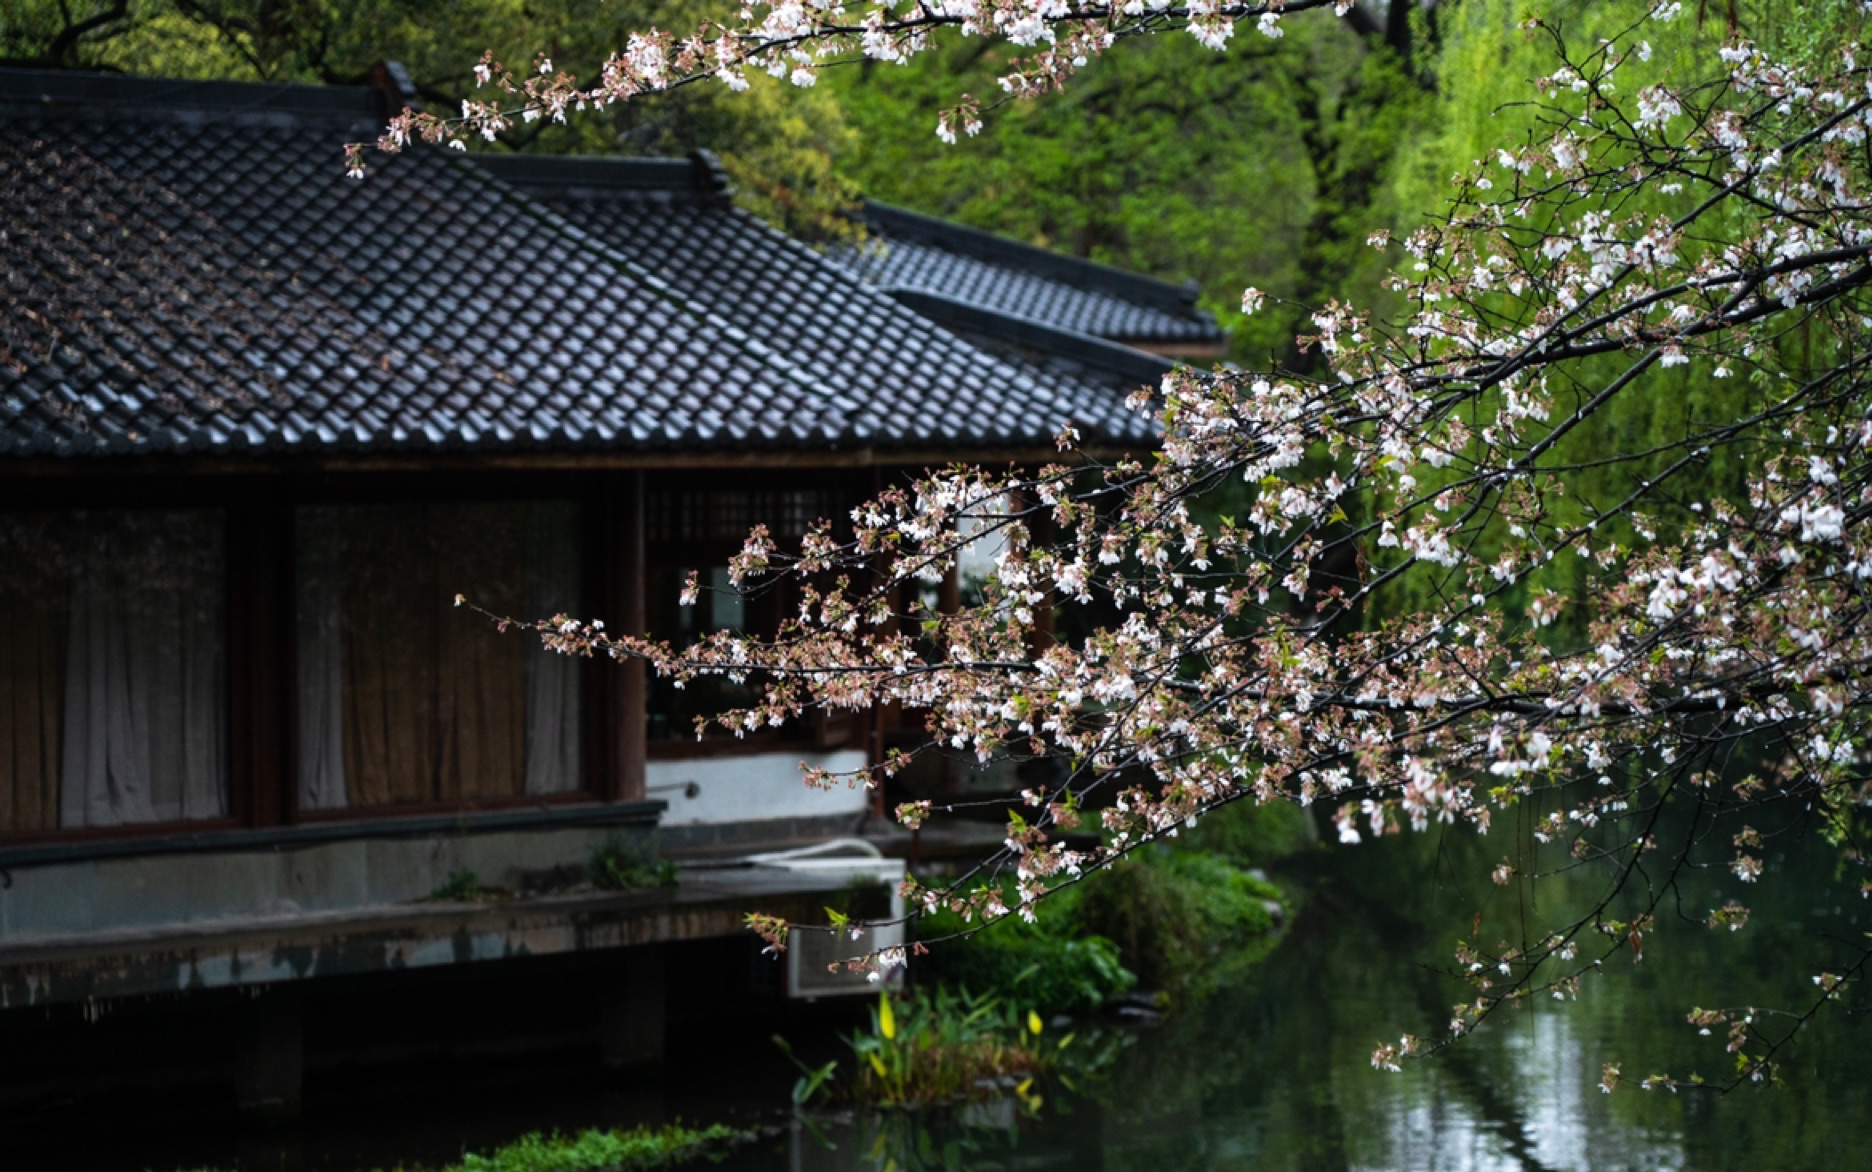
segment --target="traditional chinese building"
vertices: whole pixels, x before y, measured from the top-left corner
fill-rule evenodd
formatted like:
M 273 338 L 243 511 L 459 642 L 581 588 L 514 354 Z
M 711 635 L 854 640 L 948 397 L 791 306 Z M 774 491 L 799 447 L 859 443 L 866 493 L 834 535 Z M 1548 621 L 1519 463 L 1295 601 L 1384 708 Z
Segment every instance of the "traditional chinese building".
M 852 833 L 869 806 L 862 789 L 808 790 L 799 763 L 853 770 L 879 750 L 875 720 L 836 720 L 744 738 L 696 736 L 694 717 L 736 701 L 732 685 L 668 690 L 641 667 L 558 657 L 450 603 L 458 593 L 502 615 L 576 614 L 676 639 L 772 624 L 792 601 L 776 590 L 750 602 L 722 589 L 680 606 L 684 577 L 724 586 L 727 558 L 756 521 L 783 541 L 931 462 L 1047 460 L 1064 424 L 1107 451 L 1149 445 L 1150 422 L 1123 407 L 1125 394 L 1168 369 L 1164 359 L 1035 318 L 923 303 L 872 272 L 864 279 L 736 210 L 710 160 L 493 160 L 417 148 L 346 177 L 342 145 L 375 136 L 395 91 L 393 67 L 383 89 L 242 85 L 0 70 L 0 1031 L 30 1007 L 97 1007 L 191 991 L 266 990 L 235 1037 L 248 1102 L 295 1095 L 307 1004 L 413 970 L 590 960 L 606 1055 L 628 1062 L 657 1052 L 665 943 L 734 934 L 745 912 L 817 913 L 827 883 L 789 871 L 734 885 L 698 877 L 666 895 L 596 893 L 575 882 L 596 848 L 661 823 L 666 844 L 768 843 Z M 470 874 L 499 900 L 434 899 Z M 1214 324 L 1179 301 L 1198 334 Z

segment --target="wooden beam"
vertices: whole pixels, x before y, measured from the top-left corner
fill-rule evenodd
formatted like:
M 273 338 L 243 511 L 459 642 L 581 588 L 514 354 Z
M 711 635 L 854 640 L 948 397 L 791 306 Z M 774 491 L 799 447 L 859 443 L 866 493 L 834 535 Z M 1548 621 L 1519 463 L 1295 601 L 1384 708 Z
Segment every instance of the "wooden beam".
M 627 1075 L 652 1076 L 660 1072 L 664 1062 L 667 1033 L 667 944 L 655 943 L 622 950 L 621 971 L 612 973 L 604 985 L 599 1010 L 600 1059 L 606 1068 Z
M 291 806 L 287 789 L 294 772 L 286 698 L 292 694 L 290 632 L 293 587 L 290 512 L 275 483 L 241 484 L 229 504 L 227 554 L 228 709 L 230 716 L 230 813 L 246 826 L 265 827 L 282 825 Z
M 624 474 L 617 515 L 616 549 L 618 554 L 617 613 L 618 631 L 638 637 L 647 633 L 646 580 L 646 495 L 644 471 L 637 469 Z M 607 796 L 615 800 L 642 800 L 645 794 L 647 747 L 647 664 L 634 658 L 621 663 L 613 715 L 617 748 L 615 790 Z
M 450 452 L 287 454 L 270 453 L 256 457 L 150 455 L 93 458 L 31 457 L 5 460 L 0 495 L 31 492 L 35 484 L 67 486 L 106 477 L 134 481 L 196 476 L 278 476 L 405 472 L 491 472 L 659 469 L 901 469 L 913 471 L 963 464 L 991 467 L 1008 464 L 1042 464 L 1062 458 L 1051 442 L 967 448 L 918 447 L 732 451 L 708 450 L 467 453 Z M 1081 450 L 1086 457 L 1107 461 L 1148 452 L 1158 446 L 1154 440 L 1126 443 L 1092 441 Z M 47 487 L 47 494 L 71 490 Z

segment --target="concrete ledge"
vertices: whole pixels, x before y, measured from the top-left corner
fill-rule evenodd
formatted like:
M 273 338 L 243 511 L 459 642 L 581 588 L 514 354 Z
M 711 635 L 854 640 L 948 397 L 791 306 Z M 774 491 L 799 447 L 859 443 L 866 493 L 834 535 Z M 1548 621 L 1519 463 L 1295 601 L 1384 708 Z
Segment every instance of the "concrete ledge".
M 806 922 L 823 921 L 823 904 L 852 889 L 843 877 L 835 879 L 757 868 L 688 876 L 678 888 L 626 893 L 584 892 L 537 896 L 491 903 L 436 903 L 247 919 L 165 929 L 127 930 L 37 941 L 0 950 L 0 1010 L 204 989 L 262 986 L 274 983 L 593 951 L 742 935 L 747 914 L 759 912 Z M 871 917 L 887 914 L 890 894 L 879 884 L 854 911 Z
M 860 749 L 810 750 L 798 745 L 792 749 L 708 757 L 653 759 L 646 764 L 645 794 L 669 802 L 660 824 L 663 831 L 696 825 L 724 826 L 756 820 L 849 816 L 855 819 L 871 807 L 871 795 L 864 787 L 847 783 L 821 788 L 806 784 L 800 770 L 806 765 L 849 776 L 864 768 L 867 755 Z
M 374 817 L 277 827 L 43 843 L 0 848 L 0 871 L 17 867 L 172 854 L 286 849 L 365 839 L 421 837 L 443 833 L 479 834 L 503 831 L 585 826 L 654 826 L 668 804 L 662 800 L 469 812 L 460 814 Z
M 805 845 L 827 839 L 858 835 L 867 816 L 862 813 L 785 818 L 717 824 L 694 824 L 660 827 L 655 835 L 659 853 L 668 857 L 687 859 L 720 858 Z

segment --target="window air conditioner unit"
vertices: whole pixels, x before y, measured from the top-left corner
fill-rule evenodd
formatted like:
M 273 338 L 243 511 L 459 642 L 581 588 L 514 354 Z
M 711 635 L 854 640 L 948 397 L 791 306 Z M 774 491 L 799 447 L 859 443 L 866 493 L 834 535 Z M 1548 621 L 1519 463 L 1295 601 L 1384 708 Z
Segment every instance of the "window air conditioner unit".
M 905 944 L 904 903 L 898 889 L 907 874 L 904 860 L 884 858 L 870 843 L 846 838 L 804 849 L 754 857 L 754 863 L 849 882 L 886 886 L 891 900 L 888 922 L 863 926 L 855 940 L 850 932 L 796 931 L 790 934 L 786 951 L 786 990 L 788 997 L 805 999 L 873 993 L 881 986 L 864 971 L 850 971 L 843 962 Z M 886 974 L 883 986 L 894 988 L 901 982 L 898 973 Z

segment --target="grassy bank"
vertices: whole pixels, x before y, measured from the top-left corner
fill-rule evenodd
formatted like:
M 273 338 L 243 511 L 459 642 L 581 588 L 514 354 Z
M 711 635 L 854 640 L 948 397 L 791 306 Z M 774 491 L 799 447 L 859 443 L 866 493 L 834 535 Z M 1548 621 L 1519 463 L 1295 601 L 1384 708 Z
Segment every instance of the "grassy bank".
M 1095 1074 L 1122 1049 L 1098 1026 L 1076 1033 L 1066 1019 L 1093 1015 L 1142 987 L 1158 1008 L 1190 1006 L 1233 981 L 1271 949 L 1288 907 L 1281 891 L 1257 868 L 1308 848 L 1315 840 L 1305 812 L 1289 807 L 1243 807 L 1206 819 L 1200 831 L 1148 846 L 1106 872 L 1041 900 L 1032 923 L 1012 914 L 985 928 L 944 911 L 920 919 L 918 937 L 931 944 L 927 959 L 913 967 L 911 989 L 881 997 L 868 1026 L 847 1039 L 854 1062 L 803 1069 L 796 1102 L 833 1092 L 870 1106 L 929 1107 L 1013 1096 L 1036 1108 L 1035 1079 Z M 1009 905 L 1017 898 L 1010 887 L 1000 894 Z

